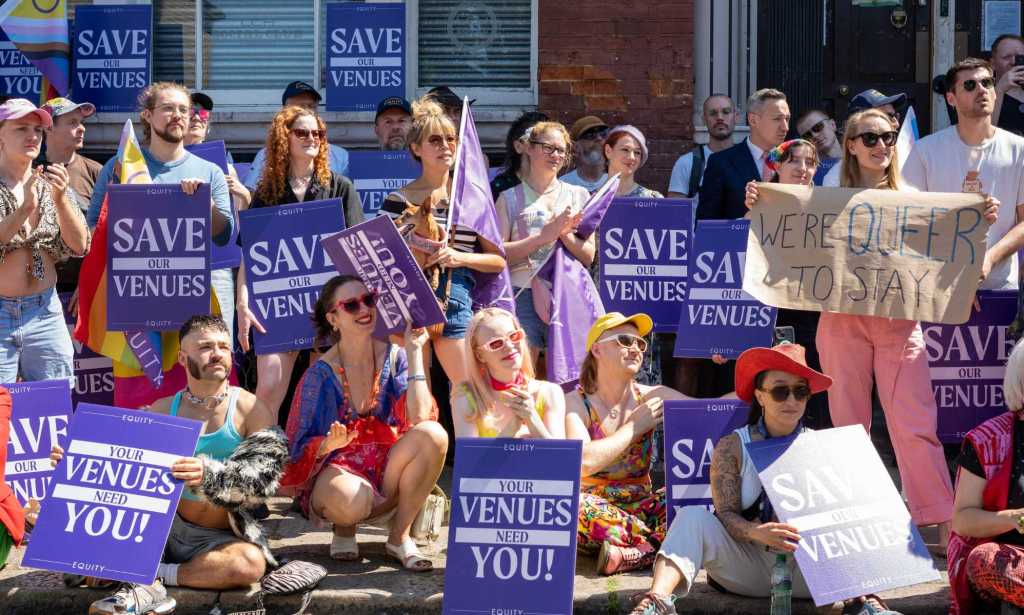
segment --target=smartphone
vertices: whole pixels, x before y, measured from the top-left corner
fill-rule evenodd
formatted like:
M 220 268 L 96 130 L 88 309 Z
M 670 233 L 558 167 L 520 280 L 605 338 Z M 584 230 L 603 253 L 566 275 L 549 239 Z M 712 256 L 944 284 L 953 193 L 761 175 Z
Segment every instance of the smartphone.
M 776 326 L 774 329 L 774 346 L 783 343 L 796 343 L 795 334 L 795 330 L 793 326 Z
M 1014 60 L 1014 66 L 1024 66 L 1024 55 L 1015 55 Z

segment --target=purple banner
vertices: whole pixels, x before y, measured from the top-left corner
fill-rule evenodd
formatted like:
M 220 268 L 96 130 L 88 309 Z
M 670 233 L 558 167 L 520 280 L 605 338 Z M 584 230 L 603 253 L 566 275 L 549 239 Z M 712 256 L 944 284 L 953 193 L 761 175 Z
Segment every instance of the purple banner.
M 688 292 L 682 306 L 673 356 L 703 358 L 718 354 L 730 359 L 736 359 L 742 351 L 754 347 L 771 347 L 777 310 L 761 303 L 742 289 L 749 220 L 703 220 L 698 222 L 694 240 L 694 256 L 691 260 Z
M 471 613 L 519 613 L 572 614 L 582 443 L 574 440 L 530 440 L 461 438 L 456 440 L 456 448 L 443 610 L 448 615 Z
M 70 425 L 70 442 L 53 475 L 53 483 L 21 565 L 60 572 L 89 575 L 135 583 L 153 583 L 184 483 L 172 478 L 169 468 L 176 460 L 193 455 L 203 425 L 199 421 L 107 406 L 81 404 L 77 408 Z
M 979 290 L 976 295 L 980 311 L 974 308 L 968 321 L 960 325 L 921 323 L 930 367 L 931 382 L 938 411 L 938 435 L 940 440 L 947 443 L 959 443 L 970 430 L 986 420 L 1006 411 L 1003 389 L 1003 379 L 1007 360 L 1015 342 L 1007 336 L 1007 329 L 1015 317 L 1017 310 L 1017 291 L 985 291 Z
M 747 450 L 779 520 L 797 527 L 801 538 L 795 556 L 816 604 L 821 606 L 845 599 L 940 579 L 939 575 L 901 497 L 864 429 L 856 425 L 818 431 L 807 430 L 795 436 L 748 443 Z
M 693 225 L 692 202 L 687 199 L 662 199 L 616 198 L 605 215 L 599 231 L 600 295 L 607 312 L 617 311 L 627 314 L 642 312 L 652 317 L 657 332 L 675 332 L 679 325 L 680 309 L 687 290 L 687 277 Z
M 668 523 L 670 525 L 678 509 L 685 506 L 698 505 L 713 509 L 710 482 L 710 468 L 712 452 L 719 439 L 745 423 L 749 409 L 748 405 L 737 399 L 666 400 L 664 416 L 664 457 Z
M 72 338 L 74 349 L 74 361 L 75 385 L 71 392 L 73 405 L 83 402 L 105 405 L 112 405 L 114 397 L 113 393 L 114 379 L 111 359 L 94 352 L 79 341 Z M 64 311 L 64 317 L 70 334 L 76 324 L 76 317 L 71 315 L 68 309 L 72 293 L 61 293 L 60 297 Z
M 349 155 L 349 174 L 359 195 L 365 215 L 367 219 L 377 216 L 387 195 L 398 190 L 421 175 L 421 166 L 413 159 L 408 151 L 352 151 Z
M 215 141 L 208 141 L 201 143 L 185 146 L 185 149 L 194 155 L 202 159 L 217 165 L 226 176 L 229 172 L 227 154 L 225 142 L 221 140 Z
M 321 246 L 321 240 L 345 228 L 341 199 L 332 199 L 248 210 L 239 213 L 246 279 L 250 309 L 266 330 L 265 334 L 253 331 L 256 355 L 313 348 L 315 339 L 311 316 L 321 287 L 337 273 L 328 255 Z
M 7 447 L 6 480 L 23 507 L 32 499 L 40 501 L 45 499 L 53 470 L 49 458 L 53 445 L 66 446 L 68 425 L 72 411 L 70 384 L 68 380 L 49 380 L 5 385 L 12 398 L 12 415 L 10 435 Z
M 377 320 L 373 336 L 383 340 L 387 335 L 404 332 L 407 321 L 411 320 L 414 327 L 422 327 L 445 322 L 445 316 L 434 293 L 408 247 L 389 217 L 379 216 L 335 235 L 324 238 L 322 244 L 340 273 L 359 277 L 368 288 L 377 290 L 380 294 L 377 301 Z
M 113 331 L 176 330 L 192 315 L 210 313 L 210 186 L 204 183 L 191 195 L 186 195 L 179 186 L 159 184 L 113 185 L 109 186 L 107 254 L 107 328 Z
M 223 246 L 211 244 L 210 270 L 214 270 L 239 267 L 241 260 L 241 250 L 237 241 L 239 230 L 236 223 L 227 243 Z M 224 141 L 210 141 L 185 147 L 189 152 L 198 157 L 215 164 L 227 175 L 229 174 L 228 159 Z M 234 202 L 234 198 L 229 196 L 229 204 L 232 215 L 237 219 L 237 214 Z M 222 310 L 229 308 L 233 310 L 233 306 L 221 306 Z

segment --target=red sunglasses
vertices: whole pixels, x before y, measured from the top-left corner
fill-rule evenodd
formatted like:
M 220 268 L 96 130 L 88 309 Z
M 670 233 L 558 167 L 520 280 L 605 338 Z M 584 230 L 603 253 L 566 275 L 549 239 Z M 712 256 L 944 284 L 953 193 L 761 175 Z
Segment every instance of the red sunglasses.
M 360 305 L 370 309 L 374 309 L 379 294 L 375 292 L 369 292 L 361 296 L 353 299 L 342 301 L 338 301 L 335 305 L 334 309 L 341 308 L 351 314 L 357 314 L 360 310 Z

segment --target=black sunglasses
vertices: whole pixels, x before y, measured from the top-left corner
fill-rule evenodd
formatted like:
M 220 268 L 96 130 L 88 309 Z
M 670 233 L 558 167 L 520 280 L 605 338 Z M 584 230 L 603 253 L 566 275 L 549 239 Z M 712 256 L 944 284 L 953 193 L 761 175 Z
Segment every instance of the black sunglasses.
M 795 400 L 799 402 L 807 400 L 811 396 L 811 391 L 809 387 L 805 385 L 797 385 L 792 387 L 784 385 L 780 385 L 767 389 L 760 389 L 768 393 L 775 402 L 780 403 L 785 402 L 791 394 Z
M 962 83 L 963 87 L 966 92 L 972 92 L 979 84 L 986 89 L 992 89 L 995 83 L 993 77 L 987 77 L 979 80 L 971 79 L 964 80 Z
M 360 304 L 370 309 L 374 308 L 379 294 L 375 292 L 369 292 L 359 297 L 344 301 L 338 301 L 335 306 L 335 309 L 340 307 L 350 314 L 357 314 L 360 310 Z
M 818 134 L 823 130 L 825 123 L 828 119 L 823 119 L 814 125 L 807 131 L 802 134 L 801 137 L 806 140 L 811 140 L 812 136 Z
M 875 147 L 880 139 L 885 146 L 890 147 L 894 145 L 898 137 L 898 133 L 895 131 L 888 131 L 880 134 L 872 132 L 864 132 L 854 137 L 854 139 L 860 139 L 866 147 Z

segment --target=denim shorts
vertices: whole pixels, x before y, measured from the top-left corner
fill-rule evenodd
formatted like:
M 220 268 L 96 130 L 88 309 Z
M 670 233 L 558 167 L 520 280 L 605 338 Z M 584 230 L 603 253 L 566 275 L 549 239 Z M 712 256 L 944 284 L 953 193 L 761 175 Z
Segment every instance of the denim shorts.
M 445 314 L 446 323 L 442 333 L 443 337 L 451 339 L 461 339 L 465 338 L 472 315 L 472 290 L 475 284 L 475 279 L 471 270 L 465 267 L 452 270 L 446 270 L 441 276 L 436 295 L 439 299 L 443 299 L 447 284 L 447 276 L 451 276 L 452 282 Z
M 534 307 L 532 291 L 529 287 L 523 290 L 517 288 L 512 291 L 517 294 L 515 303 L 516 313 L 522 328 L 526 334 L 529 345 L 537 349 L 546 349 L 547 342 L 548 325 L 541 320 Z
M 15 383 L 19 377 L 26 382 L 53 379 L 70 379 L 74 378 L 73 359 L 73 347 L 63 313 L 62 306 L 54 287 L 37 294 L 21 297 L 0 297 L 0 384 Z

